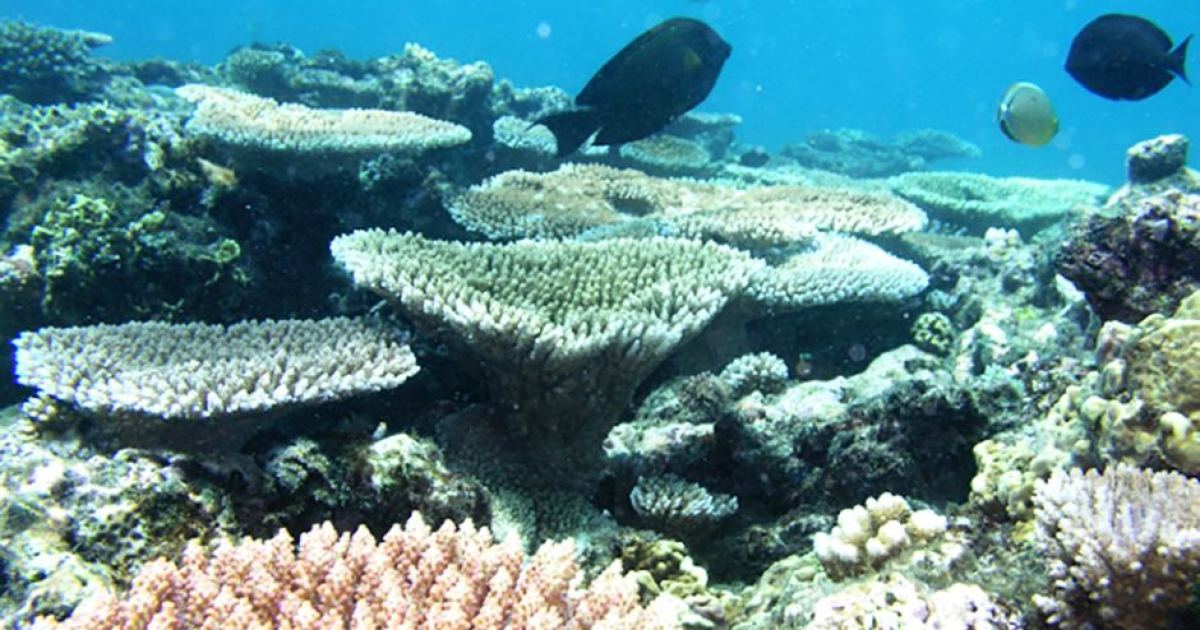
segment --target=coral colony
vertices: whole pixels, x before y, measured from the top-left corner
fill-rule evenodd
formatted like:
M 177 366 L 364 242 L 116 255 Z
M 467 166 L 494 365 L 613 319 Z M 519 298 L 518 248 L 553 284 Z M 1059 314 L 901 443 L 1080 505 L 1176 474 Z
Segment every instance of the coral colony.
M 499 81 L 485 62 L 462 65 L 411 43 L 399 54 L 363 61 L 276 45 L 240 48 L 214 67 L 159 60 L 114 63 L 95 54 L 107 36 L 11 22 L 0 24 L 0 326 L 13 345 L 0 395 L 0 619 L 15 627 L 860 628 L 1195 628 L 1193 589 L 1200 567 L 1200 355 L 1200 180 L 1187 166 L 1187 138 L 1168 135 L 1131 148 L 1126 186 L 934 170 L 941 159 L 978 157 L 980 149 L 943 131 L 919 129 L 886 141 L 849 129 L 816 131 L 775 153 L 737 141 L 737 115 L 686 112 L 657 133 L 607 149 L 586 145 L 560 158 L 554 132 L 535 123 L 576 106 L 563 90 Z M 620 113 L 620 98 L 606 92 L 603 106 Z

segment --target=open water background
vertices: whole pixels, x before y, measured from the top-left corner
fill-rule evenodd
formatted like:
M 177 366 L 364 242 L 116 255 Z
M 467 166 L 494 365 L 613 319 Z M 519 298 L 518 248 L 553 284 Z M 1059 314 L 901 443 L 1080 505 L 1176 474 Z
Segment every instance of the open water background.
M 310 54 L 322 48 L 337 48 L 358 59 L 400 52 L 407 41 L 418 42 L 443 57 L 491 63 L 497 75 L 522 86 L 555 85 L 576 93 L 603 62 L 641 31 L 667 17 L 686 14 L 706 20 L 735 47 L 714 92 L 700 110 L 736 112 L 745 118 L 738 137 L 774 149 L 819 128 L 853 127 L 886 137 L 903 130 L 932 127 L 954 132 L 984 148 L 984 159 L 939 166 L 1042 177 L 1081 177 L 1119 185 L 1124 179 L 1124 150 L 1134 142 L 1164 133 L 1185 133 L 1200 141 L 1200 91 L 1177 81 L 1149 100 L 1135 103 L 1109 101 L 1088 93 L 1061 69 L 1073 35 L 1091 19 L 1106 12 L 1133 12 L 1156 21 L 1178 42 L 1189 33 L 1200 32 L 1200 4 L 1176 1 L 1058 0 L 624 0 L 563 1 L 457 0 L 144 0 L 140 1 L 2 0 L 0 15 L 59 27 L 98 30 L 114 35 L 116 42 L 97 53 L 122 60 L 159 56 L 214 64 L 235 47 L 254 42 L 287 42 Z M 1011 83 L 1023 80 L 1039 83 L 1055 102 L 1063 127 L 1052 147 L 1033 149 L 1012 144 L 1001 135 L 994 120 L 996 102 Z M 1200 43 L 1188 57 L 1200 81 Z

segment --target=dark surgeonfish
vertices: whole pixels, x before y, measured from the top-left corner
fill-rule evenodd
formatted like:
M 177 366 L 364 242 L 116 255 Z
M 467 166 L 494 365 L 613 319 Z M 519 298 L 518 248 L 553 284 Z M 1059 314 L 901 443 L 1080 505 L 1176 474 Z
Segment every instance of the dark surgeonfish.
M 1153 22 L 1137 16 L 1118 14 L 1107 14 L 1096 19 L 1083 28 L 1073 40 L 1066 64 L 1067 72 L 1087 89 L 1098 95 L 1115 100 L 1141 100 L 1159 92 L 1177 76 L 1186 82 L 1185 59 L 1191 34 L 1174 50 L 1171 38 Z
M 677 117 L 696 106 L 708 96 L 732 47 L 704 22 L 689 18 L 671 18 L 644 32 L 620 51 L 595 74 L 575 99 L 576 109 L 546 115 L 535 122 L 549 128 L 556 137 L 558 156 L 573 153 L 595 132 L 595 145 L 621 144 L 644 138 L 660 130 Z

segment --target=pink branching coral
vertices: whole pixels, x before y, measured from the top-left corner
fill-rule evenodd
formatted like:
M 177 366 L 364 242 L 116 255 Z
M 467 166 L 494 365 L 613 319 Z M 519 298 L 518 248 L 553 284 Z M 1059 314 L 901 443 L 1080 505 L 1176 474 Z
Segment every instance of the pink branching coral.
M 404 527 L 394 526 L 380 543 L 364 528 L 340 536 L 328 522 L 301 535 L 298 546 L 284 530 L 268 542 L 247 539 L 239 544 L 222 544 L 209 557 L 197 544 L 188 548 L 179 564 L 159 559 L 146 565 L 122 598 L 108 595 L 84 602 L 67 621 L 39 620 L 44 628 L 358 628 L 548 628 L 662 628 L 676 626 L 670 602 L 660 599 L 643 609 L 638 603 L 637 586 L 616 561 L 586 588 L 580 587 L 572 542 L 546 542 L 526 563 L 522 549 L 515 542 L 496 543 L 487 529 L 477 529 L 468 521 L 458 528 L 449 520 L 435 532 L 415 513 Z

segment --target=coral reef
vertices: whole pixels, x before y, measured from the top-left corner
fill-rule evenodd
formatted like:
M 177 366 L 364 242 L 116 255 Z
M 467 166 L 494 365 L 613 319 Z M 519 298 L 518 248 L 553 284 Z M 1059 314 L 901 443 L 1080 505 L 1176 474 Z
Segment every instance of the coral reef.
M 1130 183 L 1111 197 L 1104 212 L 1090 213 L 1074 224 L 1069 239 L 1060 247 L 1058 270 L 1083 290 L 1091 305 L 1102 318 L 1133 322 L 1153 313 L 1168 313 L 1178 306 L 1179 301 L 1200 287 L 1200 202 L 1200 179 L 1185 166 L 1187 142 L 1181 137 L 1166 137 L 1130 148 Z
M 0 93 L 6 93 L 32 104 L 42 104 L 88 100 L 103 88 L 109 77 L 107 65 L 91 57 L 91 50 L 112 42 L 111 36 L 100 33 L 81 31 L 70 31 L 41 27 L 26 23 L 6 20 L 0 23 Z
M 734 188 L 695 181 L 653 178 L 639 171 L 596 165 L 565 165 L 550 173 L 539 174 L 513 170 L 499 175 L 447 201 L 453 217 L 466 227 L 494 239 L 530 237 L 558 238 L 575 236 L 600 227 L 641 220 L 653 224 L 655 231 L 755 245 L 785 245 L 809 235 L 812 230 L 829 230 L 874 235 L 902 233 L 921 229 L 927 223 L 924 214 L 912 205 L 886 193 L 845 189 L 790 186 L 763 186 Z
M 981 234 L 990 227 L 1015 228 L 1027 237 L 1067 218 L 1075 208 L 1097 206 L 1109 187 L 1097 183 L 1072 180 L 1040 180 L 1020 177 L 996 178 L 981 174 L 962 172 L 923 172 L 898 175 L 889 181 L 894 192 L 925 210 L 932 219 L 964 228 L 970 233 Z
M 846 129 L 812 131 L 802 142 L 786 145 L 780 153 L 804 167 L 829 171 L 858 178 L 885 177 L 924 169 L 929 162 L 950 158 L 976 158 L 981 154 L 979 148 L 947 132 L 935 130 L 921 130 L 902 134 L 889 143 L 860 130 Z
M 1194 480 L 1125 467 L 1199 472 L 1200 295 L 1193 272 L 1200 179 L 1186 167 L 1187 139 L 1159 137 L 1129 149 L 1129 181 L 1102 208 L 1100 184 L 919 171 L 938 160 L 968 158 L 978 150 L 947 133 L 922 129 L 884 142 L 855 131 L 818 132 L 779 155 L 736 141 L 738 115 L 688 112 L 657 135 L 618 148 L 587 147 L 563 164 L 539 117 L 572 106 L 567 91 L 497 81 L 487 63 L 458 64 L 413 43 L 394 56 L 358 60 L 331 49 L 307 55 L 286 44 L 248 45 L 211 67 L 165 60 L 111 61 L 90 57 L 93 35 L 5 23 L 0 36 L 0 333 L 16 337 L 16 374 L 41 392 L 0 414 L 0 625 L 83 625 L 102 612 L 106 623 L 203 620 L 386 625 L 416 602 L 427 625 L 593 624 L 609 605 L 614 625 L 731 628 L 901 626 L 905 627 L 1196 626 L 1187 585 L 1194 582 Z M 393 528 L 418 512 L 431 521 L 480 525 Z M 6 404 L 31 394 L 12 382 L 0 394 Z

